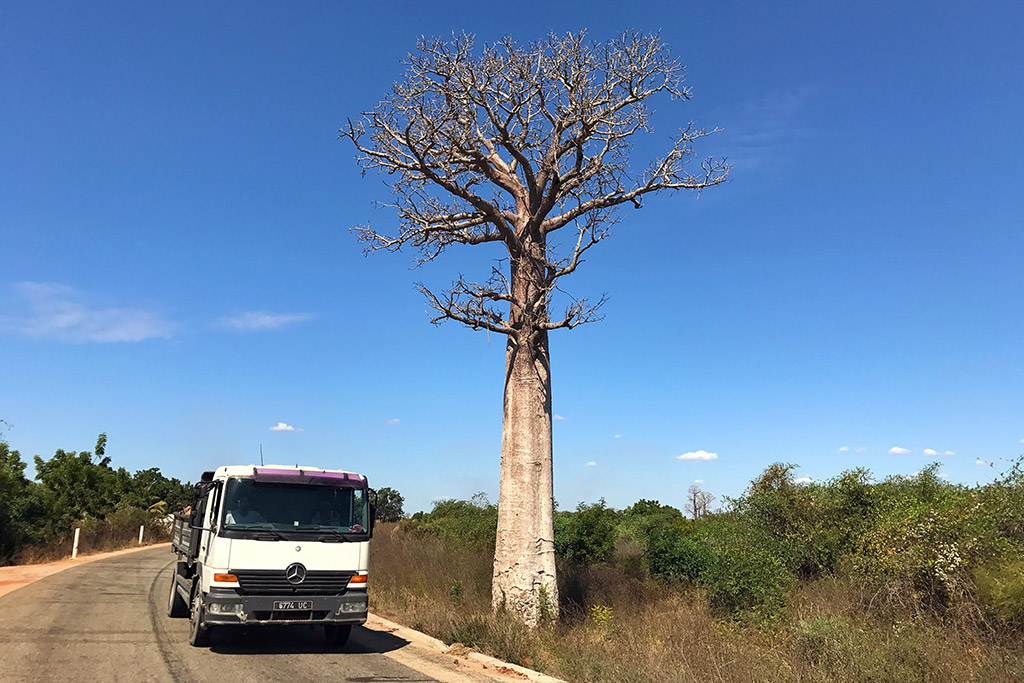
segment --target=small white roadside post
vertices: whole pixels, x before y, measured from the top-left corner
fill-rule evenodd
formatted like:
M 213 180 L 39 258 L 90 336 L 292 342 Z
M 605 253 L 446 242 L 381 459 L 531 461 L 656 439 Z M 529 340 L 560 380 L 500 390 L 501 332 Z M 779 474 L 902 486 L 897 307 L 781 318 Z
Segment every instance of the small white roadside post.
M 140 525 L 139 535 L 139 539 L 138 542 L 140 546 L 143 543 L 144 525 Z
M 75 528 L 74 539 L 73 544 L 72 559 L 76 559 L 78 551 L 79 545 L 80 528 Z

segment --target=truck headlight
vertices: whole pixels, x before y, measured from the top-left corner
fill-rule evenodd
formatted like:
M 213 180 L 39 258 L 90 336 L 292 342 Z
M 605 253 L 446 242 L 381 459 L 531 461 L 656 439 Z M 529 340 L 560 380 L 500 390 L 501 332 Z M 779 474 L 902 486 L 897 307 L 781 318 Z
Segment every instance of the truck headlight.
M 211 614 L 232 614 L 236 615 L 242 612 L 242 604 L 212 603 L 207 608 Z
M 353 601 L 351 602 L 344 602 L 340 605 L 337 613 L 354 613 L 365 612 L 367 609 L 367 601 Z

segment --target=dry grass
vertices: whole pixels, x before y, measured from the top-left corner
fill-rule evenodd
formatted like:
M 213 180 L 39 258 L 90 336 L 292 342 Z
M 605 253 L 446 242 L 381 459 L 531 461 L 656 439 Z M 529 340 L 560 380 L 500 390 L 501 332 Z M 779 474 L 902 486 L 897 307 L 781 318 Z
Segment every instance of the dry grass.
M 144 523 L 143 546 L 170 541 L 170 529 L 162 520 L 145 517 L 138 517 L 133 515 L 104 520 L 93 520 L 82 524 L 79 541 L 79 555 L 85 555 L 138 546 L 139 525 Z M 45 545 L 39 546 L 29 546 L 20 550 L 15 557 L 13 564 L 38 564 L 63 559 L 71 556 L 73 547 L 73 531 Z
M 981 681 L 995 683 L 1024 680 L 1024 644 L 980 627 L 970 619 L 939 619 L 907 609 L 902 611 L 865 590 L 845 580 L 820 580 L 799 586 L 785 619 L 772 630 L 740 625 L 710 611 L 699 590 L 666 587 L 645 577 L 638 567 L 626 561 L 623 567 L 562 568 L 560 580 L 563 605 L 561 623 L 529 631 L 507 617 L 490 613 L 490 554 L 451 549 L 437 538 L 406 535 L 395 525 L 381 524 L 372 542 L 372 610 L 447 641 L 458 642 L 574 682 L 669 683 L 700 681 Z

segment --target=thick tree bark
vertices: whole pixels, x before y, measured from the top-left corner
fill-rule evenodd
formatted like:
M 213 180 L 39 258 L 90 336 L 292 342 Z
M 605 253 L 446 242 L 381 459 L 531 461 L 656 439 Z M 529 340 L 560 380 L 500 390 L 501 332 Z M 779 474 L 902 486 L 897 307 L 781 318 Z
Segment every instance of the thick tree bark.
M 533 340 L 517 340 L 515 334 L 509 336 L 506 354 L 506 373 L 497 535 L 492 586 L 492 602 L 495 609 L 505 608 L 519 615 L 527 625 L 536 626 L 544 612 L 557 616 L 558 598 L 555 569 L 553 518 L 552 426 L 550 362 L 546 330 L 535 334 Z
M 511 286 L 514 301 L 510 318 L 513 330 L 507 340 L 502 443 L 497 534 L 492 585 L 492 604 L 495 609 L 505 608 L 517 614 L 527 625 L 536 626 L 544 614 L 556 615 L 558 607 L 553 527 L 552 406 L 548 332 L 537 324 L 546 320 L 546 296 L 544 282 L 544 238 L 534 234 L 526 239 L 520 257 L 511 261 Z

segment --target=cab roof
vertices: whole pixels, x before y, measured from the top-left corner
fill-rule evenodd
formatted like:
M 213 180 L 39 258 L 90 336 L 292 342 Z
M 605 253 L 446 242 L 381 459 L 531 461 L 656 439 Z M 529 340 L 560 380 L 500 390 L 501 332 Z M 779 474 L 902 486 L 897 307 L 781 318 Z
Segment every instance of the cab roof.
M 366 477 L 360 474 L 340 469 L 324 469 L 306 466 L 270 465 L 249 465 L 220 466 L 214 472 L 205 472 L 202 480 L 225 480 L 229 478 L 252 478 L 258 480 L 281 482 L 308 483 L 327 485 L 351 485 L 365 487 L 367 483 Z

